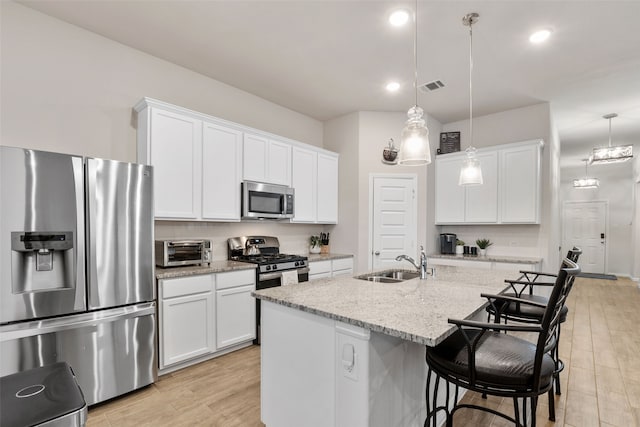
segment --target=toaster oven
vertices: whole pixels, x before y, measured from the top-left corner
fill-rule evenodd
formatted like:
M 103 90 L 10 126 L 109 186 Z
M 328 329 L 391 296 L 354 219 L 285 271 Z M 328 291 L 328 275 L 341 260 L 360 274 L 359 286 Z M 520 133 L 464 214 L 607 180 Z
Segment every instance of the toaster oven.
M 212 255 L 211 250 L 211 241 L 202 239 L 177 240 L 173 239 L 169 240 L 155 240 L 155 253 L 156 265 L 162 267 L 168 267 L 181 266 L 210 264 Z

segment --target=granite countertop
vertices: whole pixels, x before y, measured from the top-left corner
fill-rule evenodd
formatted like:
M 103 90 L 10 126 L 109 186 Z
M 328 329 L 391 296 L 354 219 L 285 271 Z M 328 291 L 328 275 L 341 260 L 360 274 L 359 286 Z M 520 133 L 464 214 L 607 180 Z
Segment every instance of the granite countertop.
M 433 253 L 428 255 L 428 258 L 433 258 L 476 261 L 485 262 L 507 262 L 512 263 L 535 264 L 542 262 L 542 258 L 530 257 L 519 257 L 499 255 L 491 255 L 481 256 L 446 254 Z
M 510 278 L 508 272 L 444 266 L 438 266 L 436 278 L 429 276 L 426 280 L 414 279 L 396 283 L 376 283 L 348 277 L 325 279 L 256 291 L 252 294 L 257 298 L 333 319 L 424 345 L 433 346 L 441 342 L 454 331 L 455 327 L 447 322 L 448 318 L 464 318 L 474 314 L 483 308 L 486 299 L 480 297 L 481 292 L 495 294 L 505 289 L 504 279 Z
M 353 254 L 344 254 L 330 253 L 328 254 L 303 254 L 305 255 L 302 255 L 307 257 L 309 262 L 329 260 L 337 259 L 352 258 L 353 258 Z
M 255 264 L 226 260 L 222 260 L 220 261 L 214 261 L 209 265 L 202 266 L 196 265 L 180 267 L 172 267 L 164 268 L 156 266 L 156 278 L 161 279 L 176 278 L 197 275 L 217 273 L 237 270 L 252 269 L 256 268 Z

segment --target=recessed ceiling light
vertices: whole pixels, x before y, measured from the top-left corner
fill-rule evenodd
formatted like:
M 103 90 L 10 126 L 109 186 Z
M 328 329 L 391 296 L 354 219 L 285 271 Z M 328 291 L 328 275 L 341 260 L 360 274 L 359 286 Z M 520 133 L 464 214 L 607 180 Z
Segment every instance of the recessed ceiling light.
M 543 29 L 535 32 L 530 35 L 529 39 L 531 43 L 541 43 L 547 40 L 551 34 L 551 31 L 547 29 Z
M 387 91 L 391 92 L 395 92 L 400 88 L 400 84 L 397 82 L 389 82 L 386 86 Z
M 389 21 L 391 25 L 399 27 L 404 25 L 408 22 L 409 18 L 409 14 L 406 10 L 402 9 L 400 10 L 394 11 L 389 17 Z

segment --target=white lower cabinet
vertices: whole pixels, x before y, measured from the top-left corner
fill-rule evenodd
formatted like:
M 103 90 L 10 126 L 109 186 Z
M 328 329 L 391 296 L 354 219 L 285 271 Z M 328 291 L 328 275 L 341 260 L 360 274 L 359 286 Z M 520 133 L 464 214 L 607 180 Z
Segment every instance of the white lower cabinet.
M 353 276 L 353 257 L 348 257 L 350 258 L 346 258 L 336 259 L 332 260 L 332 277 L 345 276 Z
M 353 276 L 353 257 L 349 257 L 347 258 L 342 258 L 330 260 L 314 261 L 309 262 L 309 280 L 342 276 Z
M 344 427 L 422 426 L 427 415 L 424 400 L 427 370 L 424 360 L 424 346 L 401 339 L 263 300 L 262 304 L 261 393 L 261 419 L 267 426 Z M 446 383 L 440 380 L 437 406 L 444 405 Z M 435 425 L 444 425 L 444 412 L 439 410 Z M 431 377 L 432 393 L 437 378 Z
M 309 262 L 309 281 L 316 279 L 325 278 L 330 278 L 332 274 L 331 260 L 326 260 L 320 261 Z
M 198 276 L 160 280 L 159 284 L 160 310 L 160 323 L 159 340 L 160 354 L 159 363 L 161 369 L 176 363 L 180 362 L 215 351 L 215 333 L 214 326 L 215 316 L 214 312 L 213 275 Z
M 251 294 L 255 289 L 255 274 L 253 270 L 223 273 L 218 274 L 216 297 L 217 330 L 216 341 L 218 349 L 254 339 L 256 331 L 256 303 Z
M 252 341 L 255 337 L 255 300 L 250 293 L 255 290 L 255 269 L 235 271 L 158 280 L 159 334 L 159 369 L 166 372 L 192 364 L 214 356 L 216 352 L 228 351 L 233 346 Z

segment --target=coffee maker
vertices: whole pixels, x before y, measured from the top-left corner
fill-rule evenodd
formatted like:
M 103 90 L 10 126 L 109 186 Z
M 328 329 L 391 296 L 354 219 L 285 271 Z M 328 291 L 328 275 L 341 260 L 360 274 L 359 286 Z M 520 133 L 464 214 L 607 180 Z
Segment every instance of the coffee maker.
M 448 233 L 440 234 L 440 254 L 455 254 L 455 250 L 457 238 L 456 234 Z

